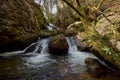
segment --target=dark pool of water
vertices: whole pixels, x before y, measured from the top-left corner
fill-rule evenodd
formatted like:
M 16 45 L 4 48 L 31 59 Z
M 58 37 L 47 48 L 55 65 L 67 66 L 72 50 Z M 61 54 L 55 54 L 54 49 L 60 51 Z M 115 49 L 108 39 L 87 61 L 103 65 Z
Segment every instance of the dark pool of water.
M 30 55 L 20 55 L 8 57 L 1 57 L 0 60 L 0 80 L 120 80 L 120 77 L 115 75 L 111 73 L 108 73 L 107 75 L 97 78 L 91 76 L 87 71 L 86 67 L 84 63 L 84 60 L 86 57 L 93 56 L 89 53 L 73 52 L 75 53 L 71 53 L 65 56 L 58 56 L 52 55 L 45 53 L 47 54 L 40 54 L 34 53 L 36 54 L 31 53 Z

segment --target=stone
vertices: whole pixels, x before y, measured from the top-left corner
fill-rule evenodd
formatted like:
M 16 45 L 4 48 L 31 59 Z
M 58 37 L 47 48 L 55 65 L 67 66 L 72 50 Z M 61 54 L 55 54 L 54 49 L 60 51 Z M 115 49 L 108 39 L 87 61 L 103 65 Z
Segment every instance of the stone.
M 48 45 L 50 55 L 51 54 L 61 55 L 69 53 L 68 52 L 68 48 L 69 48 L 68 44 L 64 35 L 58 35 L 53 37 L 52 36 L 50 43 Z
M 41 8 L 40 10 L 40 6 L 35 3 L 34 0 L 1 0 L 0 3 L 0 52 L 5 52 L 17 50 L 21 50 L 23 49 L 33 42 L 39 37 L 38 33 L 43 29 L 46 27 L 46 20 L 43 14 Z
M 94 77 L 99 77 L 103 76 L 107 74 L 107 68 L 100 63 L 97 59 L 90 58 L 86 58 L 85 61 L 86 66 L 90 75 Z
M 79 35 L 79 37 L 77 36 L 74 37 L 75 41 L 75 42 L 79 50 L 84 51 L 88 51 L 89 48 L 88 47 L 86 43 L 85 44 Z

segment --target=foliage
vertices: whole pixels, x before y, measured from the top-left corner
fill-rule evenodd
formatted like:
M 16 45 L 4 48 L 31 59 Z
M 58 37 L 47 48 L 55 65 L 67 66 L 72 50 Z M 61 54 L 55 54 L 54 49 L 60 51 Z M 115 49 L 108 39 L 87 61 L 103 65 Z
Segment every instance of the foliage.
M 63 1 L 59 0 L 39 0 L 40 5 L 42 10 L 43 11 L 46 18 L 48 22 L 49 22 L 57 26 L 58 27 L 65 29 L 66 29 L 66 27 L 75 21 L 79 20 L 79 17 L 77 16 L 73 16 L 78 14 L 74 13 L 74 11 L 70 8 L 72 7 L 67 6 Z
M 106 54 L 111 54 L 110 49 L 107 47 L 105 47 L 101 50 L 104 50 Z
M 85 29 L 85 31 L 83 33 L 86 35 L 82 35 L 80 31 L 79 33 L 81 34 L 79 36 L 83 38 L 84 39 L 88 38 L 87 39 L 85 42 L 90 45 L 92 45 L 92 48 L 97 51 L 100 57 L 104 58 L 104 60 L 105 60 L 113 65 L 117 68 L 120 69 L 120 58 L 119 58 L 120 56 L 115 50 L 114 48 L 110 48 L 112 47 L 110 46 L 102 39 L 102 35 L 97 31 L 95 27 L 97 22 L 99 21 L 98 17 L 101 16 L 107 21 L 108 24 L 109 22 L 111 26 L 112 24 L 111 29 L 112 31 L 114 35 L 113 36 L 115 41 L 116 39 L 116 26 L 113 22 L 112 19 L 110 20 L 103 11 L 104 11 L 108 8 L 110 7 L 104 8 L 102 11 L 101 7 L 104 1 L 107 2 L 107 1 L 108 0 L 97 0 L 99 1 L 95 3 L 98 3 L 94 5 L 93 2 L 90 1 L 96 1 L 94 0 L 84 0 L 84 4 L 86 5 L 84 5 L 78 1 L 83 1 L 81 0 L 61 0 L 63 1 L 68 5 L 78 14 L 83 25 Z M 108 1 L 109 3 L 110 0 Z
M 45 17 L 46 17 L 47 21 L 51 23 L 54 22 L 55 19 L 56 9 L 57 0 L 39 0 L 39 3 L 41 8 L 43 12 Z

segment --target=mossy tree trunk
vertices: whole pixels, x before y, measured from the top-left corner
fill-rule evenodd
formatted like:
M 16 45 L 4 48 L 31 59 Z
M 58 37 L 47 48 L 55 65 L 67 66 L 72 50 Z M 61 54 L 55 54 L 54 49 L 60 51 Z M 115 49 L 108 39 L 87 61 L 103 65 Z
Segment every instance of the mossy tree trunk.
M 85 15 L 85 13 L 82 7 L 83 6 L 78 6 L 83 10 L 79 11 L 79 9 L 75 7 L 72 3 L 69 2 L 71 1 L 66 0 L 62 0 L 67 4 L 75 11 L 77 12 L 80 17 L 82 24 L 85 30 L 85 32 L 79 32 L 79 33 L 78 35 L 84 39 L 84 43 L 85 42 L 89 45 L 95 50 L 98 51 L 97 55 L 98 55 L 103 58 L 103 59 L 111 64 L 115 67 L 119 69 L 120 69 L 120 57 L 119 53 L 118 53 L 106 43 L 107 42 L 103 40 L 101 35 L 97 32 L 94 26 L 95 26 L 95 25 L 94 21 L 90 22 L 88 18 L 87 19 L 88 15 Z M 94 17 L 94 13 L 92 13 L 93 15 Z M 96 18 L 95 16 L 93 19 Z M 98 5 L 100 6 L 99 3 Z

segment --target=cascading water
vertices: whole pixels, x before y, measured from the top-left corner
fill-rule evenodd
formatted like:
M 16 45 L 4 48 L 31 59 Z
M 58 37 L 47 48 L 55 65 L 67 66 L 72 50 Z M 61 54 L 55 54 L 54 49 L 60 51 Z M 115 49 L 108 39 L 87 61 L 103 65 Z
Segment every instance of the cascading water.
M 42 52 L 47 51 L 47 47 L 48 45 L 49 39 L 38 39 L 38 41 L 34 43 L 33 43 L 27 47 L 23 50 L 15 51 L 2 53 L 1 52 L 0 56 L 6 57 L 13 56 L 21 54 L 24 55 L 28 55 L 38 53 L 44 53 Z M 41 52 L 38 51 L 42 50 L 41 51 Z M 31 49 L 32 47 L 32 51 Z M 41 50 L 41 48 L 42 48 L 42 49 Z
M 45 39 L 38 39 L 38 41 L 34 43 L 33 43 L 22 51 L 7 52 L 7 53 L 0 54 L 0 56 L 5 56 L 3 57 L 10 56 L 18 55 L 19 54 L 29 56 L 27 55 L 32 55 L 28 60 L 27 58 L 27 63 L 34 64 L 32 65 L 36 64 L 34 65 L 39 64 L 39 66 L 41 62 L 42 63 L 46 61 L 50 61 L 53 59 L 50 59 L 50 54 L 48 52 L 48 44 L 50 40 L 49 38 Z M 66 39 L 68 43 L 69 46 L 68 55 L 69 53 L 68 57 L 68 61 L 73 64 L 78 64 L 85 65 L 84 60 L 88 57 L 96 58 L 97 59 L 93 54 L 85 52 L 80 52 L 77 47 L 73 37 L 67 37 Z M 31 50 L 31 46 L 32 47 L 35 46 L 34 50 L 32 52 L 27 51 L 27 49 L 28 51 L 30 47 Z M 26 51 L 28 52 L 26 53 L 25 53 Z
M 0 80 L 35 80 L 69 80 L 73 79 L 74 80 L 83 80 L 81 79 L 87 80 L 88 78 L 92 80 L 99 80 L 93 78 L 88 75 L 84 74 L 85 72 L 86 74 L 86 69 L 84 61 L 87 57 L 95 58 L 98 59 L 95 56 L 90 53 L 84 52 L 82 52 L 78 50 L 75 42 L 73 37 L 69 37 L 65 39 L 67 40 L 69 46 L 68 55 L 64 56 L 57 56 L 59 55 L 54 56 L 49 54 L 48 51 L 48 44 L 50 40 L 49 38 L 43 39 L 38 39 L 38 41 L 34 43 L 33 43 L 22 51 L 9 52 L 4 55 L 2 53 L 2 57 L 10 56 L 6 59 L 0 60 L 0 65 L 3 65 L 1 66 L 0 67 L 0 74 L 3 73 L 2 75 L 6 76 L 8 76 L 1 79 L 1 74 L 0 76 Z M 13 57 L 9 57 L 11 56 L 18 55 L 18 54 L 22 56 L 20 58 L 19 56 Z M 15 76 L 19 77 L 16 79 L 14 79 L 14 75 Z M 87 79 L 83 76 L 81 75 L 84 75 L 88 77 Z M 114 80 L 119 80 L 120 78 L 118 78 Z M 111 76 L 113 77 L 112 79 L 117 77 Z M 109 79 L 103 79 L 106 80 L 111 80 Z M 31 56 L 26 56 L 26 55 L 30 55 Z M 1 53 L 0 55 L 1 57 Z
M 40 54 L 44 53 L 47 53 L 47 51 L 49 39 L 38 39 L 37 43 L 36 41 L 36 46 L 32 53 L 42 53 Z M 27 49 L 26 48 L 26 50 L 27 50 Z
M 48 53 L 48 48 L 49 38 L 47 39 L 42 39 L 38 41 L 38 45 L 37 45 L 35 50 L 32 52 L 37 55 L 31 57 L 28 59 L 27 60 L 27 65 L 35 67 L 39 67 L 47 64 L 50 62 L 51 62 L 52 59 L 49 58 L 50 55 Z M 35 53 L 39 50 L 41 51 L 39 53 Z
M 37 53 L 39 51 L 41 44 L 41 40 L 39 38 L 38 41 L 31 44 L 23 50 L 15 51 L 2 53 L 1 52 L 0 56 L 6 57 L 13 56 L 21 54 L 25 55 L 29 55 L 35 53 Z M 34 48 L 32 51 L 31 48 Z M 34 46 L 36 47 L 33 47 Z
M 53 24 L 50 23 L 49 22 L 47 26 L 48 30 L 53 30 Z
M 74 41 L 74 38 L 72 37 L 68 37 L 70 38 L 66 38 L 66 39 L 68 43 L 69 47 L 68 53 L 74 52 L 78 52 L 78 49 Z
M 85 64 L 84 60 L 89 57 L 97 59 L 97 57 L 96 57 L 92 54 L 91 53 L 83 52 L 79 51 L 73 37 L 68 37 L 70 38 L 66 38 L 69 46 L 69 52 L 68 50 L 69 56 L 68 58 L 70 59 L 68 59 L 70 63 L 76 64 L 85 65 Z
M 96 59 L 102 64 L 108 68 L 111 69 L 108 65 L 103 62 L 105 61 L 102 61 L 92 54 L 93 53 L 87 52 L 83 52 L 79 51 L 76 44 L 74 40 L 74 37 L 70 37 L 65 39 L 67 40 L 69 47 L 69 49 L 68 54 L 69 52 L 69 57 L 68 58 L 70 59 L 68 59 L 70 63 L 72 63 L 74 65 L 79 64 L 85 66 L 85 59 L 89 57 L 89 58 L 93 58 Z

